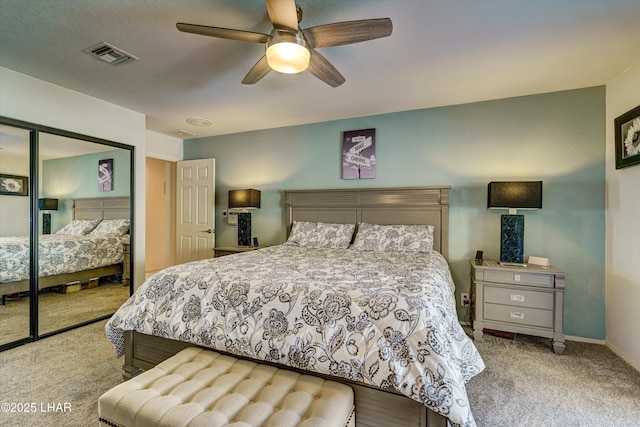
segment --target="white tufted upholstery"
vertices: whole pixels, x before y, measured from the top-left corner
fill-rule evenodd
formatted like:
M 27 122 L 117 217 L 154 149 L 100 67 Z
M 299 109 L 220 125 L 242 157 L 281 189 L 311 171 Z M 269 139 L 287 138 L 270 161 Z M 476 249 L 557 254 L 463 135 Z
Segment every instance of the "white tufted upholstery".
M 183 427 L 257 427 L 342 427 L 355 425 L 353 390 L 344 384 L 240 359 L 191 346 L 153 368 L 109 390 L 99 398 L 98 407 L 101 426 L 145 427 L 150 426 Z

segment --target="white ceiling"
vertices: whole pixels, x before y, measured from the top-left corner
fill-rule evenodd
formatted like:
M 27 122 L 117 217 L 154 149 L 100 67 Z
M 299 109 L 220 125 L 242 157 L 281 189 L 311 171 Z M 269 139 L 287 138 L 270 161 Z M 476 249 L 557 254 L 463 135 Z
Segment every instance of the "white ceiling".
M 147 129 L 170 134 L 179 128 L 200 137 L 301 124 L 602 85 L 640 59 L 640 0 L 296 0 L 304 12 L 301 28 L 342 21 L 389 17 L 395 26 L 391 37 L 361 43 L 318 50 L 346 77 L 346 84 L 333 89 L 307 72 L 297 75 L 282 75 L 273 71 L 255 85 L 241 85 L 243 77 L 265 51 L 261 44 L 218 39 L 179 32 L 175 27 L 176 21 L 269 33 L 271 26 L 262 0 L 0 0 L 0 66 L 10 69 L 117 104 L 147 115 Z M 136 62 L 115 66 L 96 60 L 82 50 L 103 40 L 139 58 Z M 214 121 L 212 126 L 198 127 L 185 123 L 187 117 L 203 117 Z

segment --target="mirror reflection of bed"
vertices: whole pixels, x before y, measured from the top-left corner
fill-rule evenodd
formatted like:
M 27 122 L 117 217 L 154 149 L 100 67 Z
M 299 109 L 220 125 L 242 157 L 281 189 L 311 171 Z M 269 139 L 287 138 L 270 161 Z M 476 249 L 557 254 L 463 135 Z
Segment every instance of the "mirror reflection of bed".
M 40 264 L 39 291 L 39 334 L 43 335 L 111 314 L 129 297 L 129 260 L 124 258 L 128 255 L 130 206 L 129 197 L 74 199 L 70 201 L 73 213 L 71 221 L 54 234 L 40 236 L 39 260 Z M 29 283 L 23 276 L 29 272 L 16 270 L 3 272 L 0 294 L 2 298 L 0 325 L 1 342 L 10 342 L 29 334 L 28 323 L 18 321 L 28 309 L 30 296 Z M 1 256 L 10 256 L 9 252 L 16 254 L 17 243 L 24 243 L 23 255 L 28 256 L 27 250 L 28 240 L 4 238 L 0 242 L 9 244 L 0 247 Z M 7 282 L 12 277 L 19 280 Z M 22 329 L 10 325 L 22 325 Z
M 39 334 L 51 332 L 96 318 L 105 316 L 110 314 L 129 298 L 129 262 L 125 262 L 130 243 L 128 222 L 130 214 L 130 206 L 129 197 L 74 199 L 74 220 L 101 220 L 96 227 L 89 235 L 102 229 L 103 233 L 92 239 L 96 245 L 78 247 L 89 248 L 96 253 L 85 254 L 85 258 L 102 266 L 87 270 L 82 270 L 82 263 L 76 267 L 78 276 L 69 282 L 65 279 L 66 284 L 55 291 L 41 294 L 39 308 Z M 111 235 L 112 229 L 119 224 L 122 229 Z
M 54 198 L 58 200 L 58 209 L 50 212 L 50 234 L 43 235 L 43 209 L 39 210 L 33 221 L 38 223 L 40 245 L 50 244 L 50 262 L 40 254 L 40 263 L 48 262 L 53 268 L 40 268 L 37 322 L 39 337 L 110 316 L 130 295 L 130 286 L 124 262 L 126 245 L 111 238 L 111 249 L 99 249 L 92 259 L 107 257 L 105 253 L 110 252 L 111 260 L 103 263 L 90 263 L 89 244 L 73 242 L 72 236 L 65 236 L 68 240 L 55 246 L 50 242 L 61 229 L 76 219 L 128 220 L 130 216 L 131 150 L 84 139 L 80 135 L 65 133 L 57 134 L 40 131 L 37 163 L 38 179 L 31 174 L 30 130 L 3 124 L 0 128 L 0 138 L 3 145 L 3 154 L 0 160 L 0 173 L 24 176 L 30 182 L 38 180 L 38 198 Z M 32 321 L 30 306 L 32 298 L 29 277 L 32 260 L 29 255 L 29 235 L 32 225 L 30 218 L 31 188 L 28 196 L 0 195 L 0 347 L 4 349 L 19 341 L 31 336 L 30 325 Z M 103 159 L 114 159 L 114 189 L 109 192 L 98 192 L 98 162 Z M 7 263 L 6 245 L 8 240 L 12 241 L 15 257 L 12 264 Z M 64 247 L 74 248 L 83 256 L 65 255 Z M 17 253 L 23 251 L 27 258 L 18 258 Z M 27 246 L 20 246 L 19 237 L 23 239 Z

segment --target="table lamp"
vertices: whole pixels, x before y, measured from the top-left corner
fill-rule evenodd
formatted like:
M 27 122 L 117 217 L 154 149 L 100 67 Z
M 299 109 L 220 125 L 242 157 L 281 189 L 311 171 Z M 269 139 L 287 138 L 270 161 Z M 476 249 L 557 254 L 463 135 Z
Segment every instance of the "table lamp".
M 229 209 L 239 209 L 242 211 L 238 213 L 238 246 L 252 246 L 251 240 L 252 236 L 251 227 L 251 213 L 247 210 L 260 208 L 261 198 L 261 193 L 259 190 L 251 189 L 245 189 L 241 190 L 230 190 L 228 206 Z
M 39 200 L 39 210 L 44 211 L 43 216 L 43 227 L 42 234 L 51 234 L 51 215 L 48 211 L 54 211 L 58 210 L 58 199 L 50 198 L 43 198 Z
M 501 264 L 523 265 L 524 253 L 524 215 L 518 215 L 516 210 L 530 210 L 542 208 L 542 181 L 518 181 L 514 182 L 489 182 L 488 187 L 488 209 L 508 209 L 510 213 L 501 215 L 501 245 L 500 258 Z

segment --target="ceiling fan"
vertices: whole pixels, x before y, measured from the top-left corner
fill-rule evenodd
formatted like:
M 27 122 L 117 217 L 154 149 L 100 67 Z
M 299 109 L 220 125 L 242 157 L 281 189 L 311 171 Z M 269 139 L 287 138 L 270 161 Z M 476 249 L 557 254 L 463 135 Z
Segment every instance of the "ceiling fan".
M 266 44 L 266 52 L 242 80 L 242 84 L 255 84 L 272 69 L 279 72 L 292 74 L 308 70 L 316 77 L 333 87 L 337 87 L 344 83 L 345 79 L 329 61 L 315 49 L 356 43 L 389 36 L 392 32 L 392 21 L 388 18 L 358 20 L 322 25 L 302 30 L 298 25 L 302 18 L 302 10 L 295 4 L 295 0 L 265 0 L 268 15 L 274 27 L 270 34 L 184 23 L 176 23 L 177 29 L 184 32 L 220 38 Z

